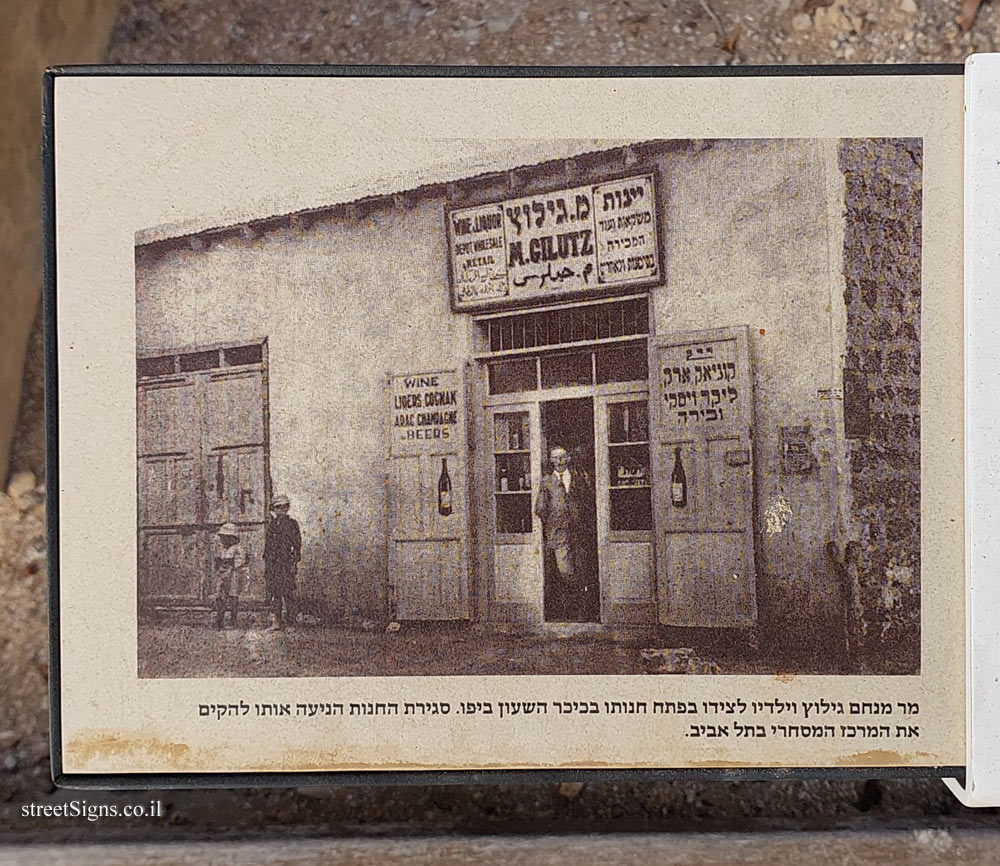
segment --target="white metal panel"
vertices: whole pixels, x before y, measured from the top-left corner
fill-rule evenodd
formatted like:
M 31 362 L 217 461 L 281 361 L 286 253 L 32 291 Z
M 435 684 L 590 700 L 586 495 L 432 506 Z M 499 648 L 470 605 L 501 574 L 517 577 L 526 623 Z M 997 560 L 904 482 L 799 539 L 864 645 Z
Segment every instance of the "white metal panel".
M 951 790 L 968 806 L 1000 806 L 1000 664 L 1000 583 L 997 579 L 997 564 L 1000 560 L 1000 534 L 996 530 L 1000 506 L 1000 450 L 996 449 L 1000 425 L 1000 404 L 995 397 L 996 370 L 1000 369 L 1000 342 L 996 338 L 1000 317 L 1000 297 L 996 290 L 996 278 L 1000 270 L 1000 209 L 996 206 L 1000 190 L 1000 123 L 1000 54 L 974 55 L 966 61 L 965 168 L 965 323 L 966 341 L 965 410 L 966 448 L 965 476 L 966 504 L 966 641 L 967 675 L 966 710 L 967 758 L 964 786 L 954 779 L 946 780 Z

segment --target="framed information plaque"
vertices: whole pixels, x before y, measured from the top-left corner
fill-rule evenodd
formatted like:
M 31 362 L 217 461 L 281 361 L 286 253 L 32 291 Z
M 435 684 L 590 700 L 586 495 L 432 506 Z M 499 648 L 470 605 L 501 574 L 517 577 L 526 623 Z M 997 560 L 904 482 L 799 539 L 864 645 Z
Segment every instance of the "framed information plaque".
M 474 69 L 125 67 L 55 69 L 46 76 L 47 265 L 54 774 L 61 785 L 127 786 L 702 775 L 960 775 L 966 763 L 963 243 L 963 79 L 960 68 L 797 70 Z M 517 128 L 500 106 L 518 105 Z

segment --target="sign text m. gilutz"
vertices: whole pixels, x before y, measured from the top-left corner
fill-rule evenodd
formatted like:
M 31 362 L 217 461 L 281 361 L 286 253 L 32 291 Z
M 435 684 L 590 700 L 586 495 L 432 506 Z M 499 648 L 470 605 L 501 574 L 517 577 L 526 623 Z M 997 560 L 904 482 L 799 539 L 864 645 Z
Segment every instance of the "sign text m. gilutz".
M 514 304 L 542 297 L 645 284 L 661 274 L 657 230 L 655 186 L 653 175 L 647 174 L 450 211 L 447 215 L 449 249 L 454 309 L 471 310 L 497 304 Z

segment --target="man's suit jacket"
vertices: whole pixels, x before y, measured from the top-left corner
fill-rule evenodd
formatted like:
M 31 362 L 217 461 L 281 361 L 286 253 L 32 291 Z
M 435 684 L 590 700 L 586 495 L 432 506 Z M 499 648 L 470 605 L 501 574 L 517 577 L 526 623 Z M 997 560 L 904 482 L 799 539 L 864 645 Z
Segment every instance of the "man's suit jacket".
M 546 546 L 552 549 L 570 546 L 572 532 L 584 527 L 588 516 L 591 496 L 588 482 L 582 474 L 570 469 L 570 492 L 567 492 L 560 478 L 554 473 L 547 474 L 542 479 L 534 511 L 542 519 Z

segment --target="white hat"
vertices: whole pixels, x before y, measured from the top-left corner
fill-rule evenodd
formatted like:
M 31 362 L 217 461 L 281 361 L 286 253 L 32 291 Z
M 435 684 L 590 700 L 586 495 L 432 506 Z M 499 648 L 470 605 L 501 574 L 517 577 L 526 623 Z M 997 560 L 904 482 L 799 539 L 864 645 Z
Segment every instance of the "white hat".
M 290 501 L 288 497 L 284 495 L 277 495 L 272 501 L 272 507 L 285 506 L 290 506 Z
M 220 536 L 226 536 L 239 537 L 239 531 L 235 524 L 231 522 L 227 522 L 221 526 L 217 533 Z

